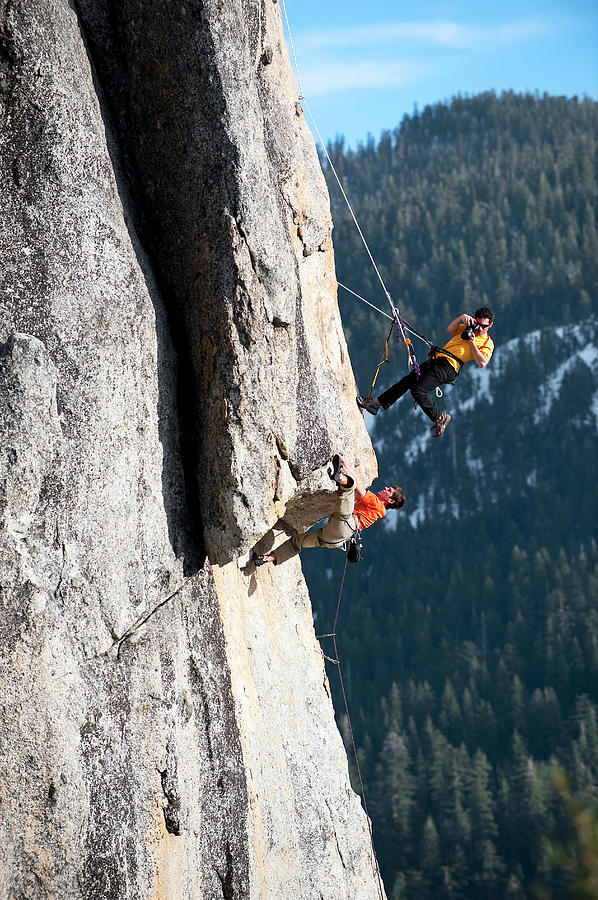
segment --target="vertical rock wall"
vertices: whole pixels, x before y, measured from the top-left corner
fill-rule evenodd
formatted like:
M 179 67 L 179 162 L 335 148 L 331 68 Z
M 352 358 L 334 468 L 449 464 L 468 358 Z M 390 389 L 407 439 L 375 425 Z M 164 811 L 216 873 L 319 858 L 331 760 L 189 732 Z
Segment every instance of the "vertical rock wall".
M 140 2 L 10 0 L 0 3 L 0 177 L 2 190 L 0 324 L 0 897 L 361 898 L 377 896 L 365 819 L 350 786 L 299 562 L 265 573 L 243 574 L 235 560 L 282 517 L 307 526 L 328 504 L 325 464 L 333 447 L 356 459 L 366 481 L 376 465 L 353 398 L 355 390 L 338 314 L 327 199 L 313 144 L 296 102 L 282 38 L 278 5 L 273 2 Z

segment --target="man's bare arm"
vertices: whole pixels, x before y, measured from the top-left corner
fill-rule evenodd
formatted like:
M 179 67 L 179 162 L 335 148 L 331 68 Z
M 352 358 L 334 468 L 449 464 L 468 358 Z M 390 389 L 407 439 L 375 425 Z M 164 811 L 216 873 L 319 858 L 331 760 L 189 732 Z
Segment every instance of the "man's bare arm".
M 359 480 L 356 474 L 347 464 L 341 456 L 342 468 L 343 473 L 353 480 L 355 491 L 355 496 L 357 500 L 362 499 L 366 492 L 366 488 Z
M 480 351 L 474 341 L 474 336 L 469 342 L 470 347 L 472 352 L 473 359 L 480 368 L 484 368 L 487 364 L 488 360 L 484 354 Z
M 475 320 L 471 315 L 464 313 L 451 321 L 447 328 L 448 332 L 454 335 L 456 335 L 459 327 L 461 324 L 466 325 L 474 324 Z

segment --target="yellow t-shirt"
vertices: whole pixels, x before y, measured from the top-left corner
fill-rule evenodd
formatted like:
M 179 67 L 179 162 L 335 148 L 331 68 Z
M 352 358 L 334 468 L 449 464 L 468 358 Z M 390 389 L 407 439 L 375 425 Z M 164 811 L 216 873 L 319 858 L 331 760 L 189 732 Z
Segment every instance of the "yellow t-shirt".
M 458 332 L 443 347 L 460 360 L 463 364 L 473 359 L 471 348 L 469 342 L 462 339 L 461 335 L 466 326 L 462 324 L 458 326 Z M 488 361 L 491 357 L 494 349 L 494 344 L 488 333 L 481 332 L 474 335 L 474 342 L 476 346 Z M 444 356 L 458 373 L 460 367 L 457 361 L 448 356 Z M 436 352 L 435 356 L 443 355 L 441 350 Z

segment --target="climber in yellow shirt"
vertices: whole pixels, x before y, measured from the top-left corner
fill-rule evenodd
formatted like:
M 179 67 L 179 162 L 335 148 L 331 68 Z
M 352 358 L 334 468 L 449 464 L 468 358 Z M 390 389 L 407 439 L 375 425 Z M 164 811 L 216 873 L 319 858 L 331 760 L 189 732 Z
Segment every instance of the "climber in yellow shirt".
M 453 337 L 441 348 L 434 348 L 431 358 L 421 365 L 419 378 L 414 370 L 376 398 L 365 398 L 358 395 L 357 402 L 360 407 L 375 416 L 380 408 L 387 409 L 409 390 L 416 402 L 433 423 L 433 437 L 439 437 L 444 431 L 451 418 L 448 413 L 440 411 L 429 394 L 441 385 L 453 383 L 457 377 L 463 364 L 472 360 L 481 368 L 485 367 L 492 356 L 494 344 L 488 333 L 494 321 L 494 313 L 491 308 L 484 306 L 476 310 L 475 317 L 465 313 L 455 318 L 447 327 Z

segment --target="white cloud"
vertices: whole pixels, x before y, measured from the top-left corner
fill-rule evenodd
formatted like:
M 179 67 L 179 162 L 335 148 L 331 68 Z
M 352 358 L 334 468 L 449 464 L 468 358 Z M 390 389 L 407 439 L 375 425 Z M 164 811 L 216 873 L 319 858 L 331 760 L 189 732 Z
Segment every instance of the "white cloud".
M 431 68 L 425 64 L 387 61 L 360 60 L 353 63 L 335 62 L 308 66 L 302 73 L 302 82 L 306 96 L 312 97 L 336 91 L 363 88 L 395 87 L 411 84 L 431 73 Z
M 543 37 L 563 26 L 554 19 L 535 17 L 492 26 L 480 25 L 464 25 L 449 21 L 392 23 L 345 28 L 305 31 L 298 35 L 297 42 L 303 52 L 325 49 L 371 46 L 400 41 L 446 47 L 456 49 L 474 48 L 482 44 L 493 43 L 506 43 Z

